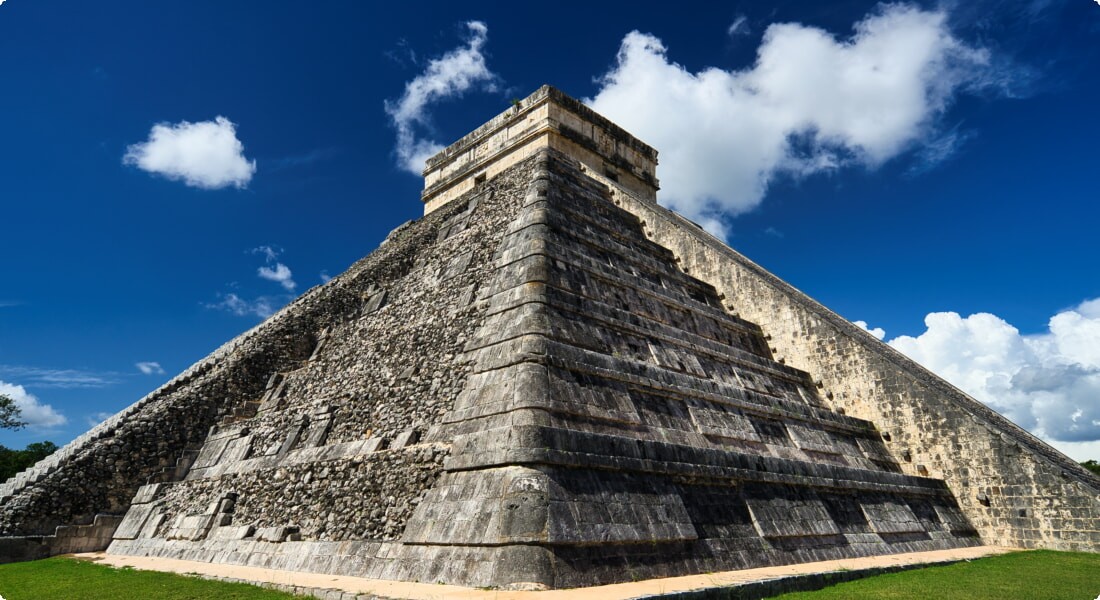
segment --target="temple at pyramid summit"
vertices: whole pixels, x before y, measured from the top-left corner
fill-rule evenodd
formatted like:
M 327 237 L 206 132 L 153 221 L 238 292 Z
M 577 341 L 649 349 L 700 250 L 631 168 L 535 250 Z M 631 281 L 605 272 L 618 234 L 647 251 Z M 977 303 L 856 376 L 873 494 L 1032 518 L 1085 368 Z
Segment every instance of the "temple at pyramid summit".
M 984 545 L 1099 551 L 1100 547 L 1100 478 L 657 203 L 657 151 L 557 89 L 545 86 L 427 161 L 422 218 L 398 227 L 369 255 L 27 471 L 0 486 L 0 562 L 76 551 L 174 558 L 383 579 L 485 587 L 554 589 L 821 560 Z

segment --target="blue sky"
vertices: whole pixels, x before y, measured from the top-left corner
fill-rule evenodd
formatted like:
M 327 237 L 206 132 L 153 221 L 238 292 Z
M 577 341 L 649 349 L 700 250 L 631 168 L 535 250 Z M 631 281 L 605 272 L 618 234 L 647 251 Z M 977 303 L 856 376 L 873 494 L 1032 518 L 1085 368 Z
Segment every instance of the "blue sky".
M 419 216 L 422 180 L 407 168 L 427 150 L 455 140 L 546 82 L 585 100 L 660 151 L 661 200 L 723 236 L 735 248 L 849 319 L 865 322 L 892 344 L 1081 460 L 1100 457 L 1100 248 L 1096 140 L 1100 138 L 1100 5 L 1092 0 L 878 4 L 873 2 L 583 3 L 445 3 L 377 8 L 370 3 L 6 1 L 0 3 L 0 198 L 4 247 L 0 255 L 0 391 L 18 399 L 34 426 L 0 434 L 0 444 L 19 447 L 45 438 L 63 444 L 106 415 L 123 408 L 299 294 L 367 254 L 397 225 Z

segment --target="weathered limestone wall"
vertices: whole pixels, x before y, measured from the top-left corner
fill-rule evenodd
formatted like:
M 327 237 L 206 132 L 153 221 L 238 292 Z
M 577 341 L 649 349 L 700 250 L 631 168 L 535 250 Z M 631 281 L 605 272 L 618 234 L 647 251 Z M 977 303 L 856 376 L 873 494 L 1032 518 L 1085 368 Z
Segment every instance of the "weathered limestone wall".
M 888 436 L 887 447 L 908 474 L 944 478 L 986 544 L 1073 550 L 1100 551 L 1100 479 L 1014 424 L 732 250 L 684 218 L 620 189 L 615 194 L 617 203 L 643 220 L 648 237 L 673 251 L 683 270 L 717 287 L 729 309 L 763 328 L 777 357 L 813 376 L 832 405 L 849 415 L 872 421 Z

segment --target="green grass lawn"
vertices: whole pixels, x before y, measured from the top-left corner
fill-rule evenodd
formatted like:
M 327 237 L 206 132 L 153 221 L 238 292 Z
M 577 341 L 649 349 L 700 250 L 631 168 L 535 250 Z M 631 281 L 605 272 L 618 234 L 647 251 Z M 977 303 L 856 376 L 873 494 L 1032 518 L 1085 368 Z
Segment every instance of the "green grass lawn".
M 956 600 L 1095 600 L 1100 594 L 1100 554 L 1031 551 L 1013 553 L 966 562 L 878 576 L 842 584 L 818 591 L 781 595 L 773 600 Z M 234 600 L 268 600 L 300 598 L 292 595 L 241 584 L 224 583 L 164 573 L 114 568 L 68 558 L 58 557 L 39 561 L 0 565 L 0 595 L 6 600 L 122 600 L 143 599 L 192 600 L 212 598 Z
M 1040 550 L 1006 554 L 972 561 L 877 576 L 841 584 L 813 592 L 794 593 L 777 596 L 772 600 L 932 600 L 1093 600 L 1100 596 L 1100 554 L 1045 551 Z
M 0 565 L 0 595 L 6 600 L 128 600 L 148 599 L 191 600 L 205 599 L 248 600 L 301 600 L 301 597 L 248 585 L 205 580 L 194 577 L 125 568 L 120 569 L 69 558 L 56 557 L 37 561 Z

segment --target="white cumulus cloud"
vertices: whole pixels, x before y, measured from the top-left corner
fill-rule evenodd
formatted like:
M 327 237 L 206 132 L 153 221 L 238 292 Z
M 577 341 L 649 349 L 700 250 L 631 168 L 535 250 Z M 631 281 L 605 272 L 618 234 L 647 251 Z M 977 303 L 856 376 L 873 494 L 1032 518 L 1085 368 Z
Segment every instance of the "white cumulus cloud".
M 148 172 L 160 175 L 172 180 L 182 180 L 186 185 L 204 189 L 217 189 L 232 186 L 244 189 L 256 171 L 256 162 L 248 160 L 244 155 L 244 146 L 236 135 L 235 125 L 224 117 L 218 116 L 212 121 L 189 122 L 185 120 L 175 124 L 161 123 L 154 125 L 150 131 L 148 140 L 128 146 L 123 162 Z
M 419 136 L 417 129 L 429 126 L 429 106 L 438 101 L 461 95 L 472 88 L 479 86 L 487 91 L 495 90 L 496 75 L 489 70 L 481 50 L 487 39 L 487 26 L 479 21 L 466 22 L 469 34 L 465 44 L 429 62 L 423 73 L 407 83 L 402 97 L 396 102 L 386 101 L 385 108 L 398 132 L 395 149 L 399 165 L 404 169 L 418 175 L 423 171 L 427 159 L 445 147 L 434 141 Z
M 142 373 L 146 375 L 153 375 L 155 374 L 160 375 L 165 374 L 165 370 L 163 368 L 158 362 L 148 361 L 135 363 L 136 368 Z
M 1040 436 L 1053 441 L 1079 445 L 1100 440 L 1100 299 L 1094 299 L 1058 313 L 1049 320 L 1047 331 L 1039 334 L 1021 334 L 1018 329 L 995 315 L 981 312 L 964 318 L 953 312 L 930 313 L 925 319 L 926 331 L 916 337 L 899 336 L 888 343 L 969 394 Z
M 634 30 L 623 38 L 615 66 L 601 78 L 601 90 L 586 103 L 660 151 L 661 202 L 693 219 L 715 234 L 725 237 L 728 219 L 757 207 L 776 175 L 802 176 L 850 165 L 873 168 L 909 149 L 931 143 L 939 145 L 927 156 L 941 159 L 951 152 L 943 146 L 956 138 L 939 134 L 938 119 L 960 92 L 993 85 L 988 51 L 965 44 L 952 34 L 943 11 L 926 11 L 907 4 L 886 4 L 855 24 L 853 35 L 842 40 L 821 29 L 792 23 L 771 25 L 764 34 L 754 66 L 744 70 L 705 69 L 695 73 L 670 60 L 661 39 Z
M 40 430 L 58 427 L 67 423 L 66 417 L 48 404 L 42 404 L 36 396 L 27 392 L 23 386 L 0 381 L 0 394 L 11 398 L 21 412 L 20 420 L 27 423 L 29 427 Z

